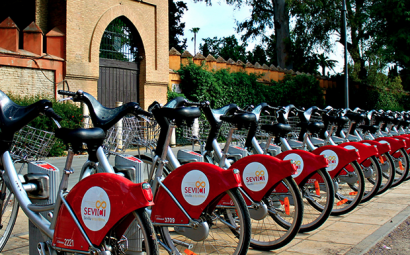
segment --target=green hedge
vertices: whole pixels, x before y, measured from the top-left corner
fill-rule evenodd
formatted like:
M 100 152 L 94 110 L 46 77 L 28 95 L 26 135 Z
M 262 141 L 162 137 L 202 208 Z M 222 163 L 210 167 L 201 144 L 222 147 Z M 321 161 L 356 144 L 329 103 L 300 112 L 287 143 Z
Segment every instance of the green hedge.
M 40 95 L 30 96 L 21 96 L 12 94 L 8 94 L 11 100 L 20 105 L 29 105 L 42 99 L 46 99 L 50 100 L 53 104 L 53 108 L 56 113 L 64 119 L 60 123 L 62 127 L 70 128 L 74 128 L 81 127 L 82 120 L 83 116 L 82 113 L 82 109 L 73 103 L 68 101 L 61 103 L 57 102 L 55 99 L 49 98 L 45 96 Z M 52 120 L 47 117 L 43 116 L 39 116 L 28 124 L 31 126 L 43 130 L 50 131 L 54 132 L 57 127 Z M 58 139 L 56 143 L 50 152 L 50 156 L 62 156 L 66 149 L 64 144 Z
M 209 71 L 203 67 L 192 63 L 183 67 L 178 71 L 181 77 L 181 82 L 180 86 L 184 94 L 189 100 L 196 101 L 210 101 L 211 107 L 218 108 L 230 103 L 235 103 L 242 107 L 252 104 L 256 105 L 262 102 L 266 102 L 273 106 L 282 106 L 292 104 L 299 106 L 309 107 L 315 105 L 320 107 L 324 107 L 323 93 L 316 78 L 312 76 L 304 75 L 290 76 L 292 75 L 285 76 L 284 80 L 277 82 L 271 81 L 272 85 L 268 85 L 258 82 L 258 76 L 254 74 L 248 74 L 244 72 L 236 72 L 230 73 L 229 70 L 222 69 L 215 72 Z M 174 96 L 175 96 L 175 91 L 168 94 Z

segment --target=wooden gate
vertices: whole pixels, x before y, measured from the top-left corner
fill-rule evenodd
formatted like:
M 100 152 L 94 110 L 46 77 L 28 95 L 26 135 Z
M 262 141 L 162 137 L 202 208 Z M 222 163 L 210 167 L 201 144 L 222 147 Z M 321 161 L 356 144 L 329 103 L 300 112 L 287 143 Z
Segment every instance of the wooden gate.
M 138 63 L 132 62 L 125 62 L 116 60 L 100 58 L 100 66 L 98 86 L 98 99 L 105 107 L 114 108 L 117 101 L 125 102 L 138 102 L 138 86 L 139 74 Z
M 138 33 L 128 19 L 122 16 L 115 19 L 109 24 L 105 31 L 101 40 L 100 49 L 100 62 L 98 88 L 98 99 L 105 107 L 114 108 L 117 101 L 125 102 L 138 102 L 138 87 L 139 75 L 138 52 L 137 41 L 139 37 Z

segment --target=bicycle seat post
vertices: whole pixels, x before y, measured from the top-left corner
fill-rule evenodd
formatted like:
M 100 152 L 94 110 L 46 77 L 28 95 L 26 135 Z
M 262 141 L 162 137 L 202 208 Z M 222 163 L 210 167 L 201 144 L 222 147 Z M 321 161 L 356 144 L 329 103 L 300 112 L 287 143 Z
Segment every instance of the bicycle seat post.
M 222 152 L 222 156 L 220 160 L 219 165 L 221 168 L 225 167 L 225 160 L 227 156 L 229 148 L 229 146 L 232 140 L 233 132 L 238 129 L 233 127 L 232 127 L 229 132 L 226 143 L 225 144 L 224 148 Z
M 152 189 L 154 197 L 158 188 L 158 182 L 160 181 L 163 174 L 163 169 L 165 165 L 166 165 L 168 161 L 166 159 L 168 150 L 168 146 L 169 146 L 172 133 L 175 127 L 176 127 L 175 124 L 171 124 L 168 129 L 166 138 L 165 143 L 164 143 L 162 152 L 161 157 L 157 159 L 158 165 L 157 170 L 155 174 L 155 177 L 153 181 Z

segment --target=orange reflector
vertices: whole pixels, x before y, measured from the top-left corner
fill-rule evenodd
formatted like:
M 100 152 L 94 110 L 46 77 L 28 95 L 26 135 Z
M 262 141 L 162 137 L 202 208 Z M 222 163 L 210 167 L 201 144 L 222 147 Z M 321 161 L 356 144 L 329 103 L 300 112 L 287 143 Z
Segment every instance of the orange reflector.
M 284 200 L 285 213 L 288 215 L 290 215 L 290 206 L 288 197 L 285 197 Z
M 316 195 L 320 196 L 320 191 L 319 182 L 317 181 L 314 182 L 315 187 Z
M 401 161 L 399 161 L 399 166 L 401 171 L 404 171 L 404 168 Z
M 346 199 L 344 199 L 340 201 L 335 205 L 339 206 L 347 202 L 349 200 Z
M 185 254 L 190 255 L 198 255 L 192 251 L 188 249 L 186 249 L 184 250 Z
M 284 206 L 284 201 L 280 200 L 279 200 L 282 206 L 283 204 Z
M 358 192 L 350 192 L 349 195 L 354 196 L 358 194 Z
M 381 164 L 384 164 L 384 160 L 382 156 L 379 156 L 379 161 L 380 159 Z

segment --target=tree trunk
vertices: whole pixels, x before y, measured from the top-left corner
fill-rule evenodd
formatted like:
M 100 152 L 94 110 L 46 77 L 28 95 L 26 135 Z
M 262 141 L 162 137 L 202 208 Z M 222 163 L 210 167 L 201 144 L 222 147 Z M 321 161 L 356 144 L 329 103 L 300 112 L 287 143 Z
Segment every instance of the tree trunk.
M 277 58 L 278 66 L 289 69 L 287 70 L 293 69 L 293 60 L 292 62 L 289 55 L 290 43 L 289 14 L 286 5 L 286 0 L 271 0 L 274 7 L 274 18 L 275 30 L 276 44 Z

